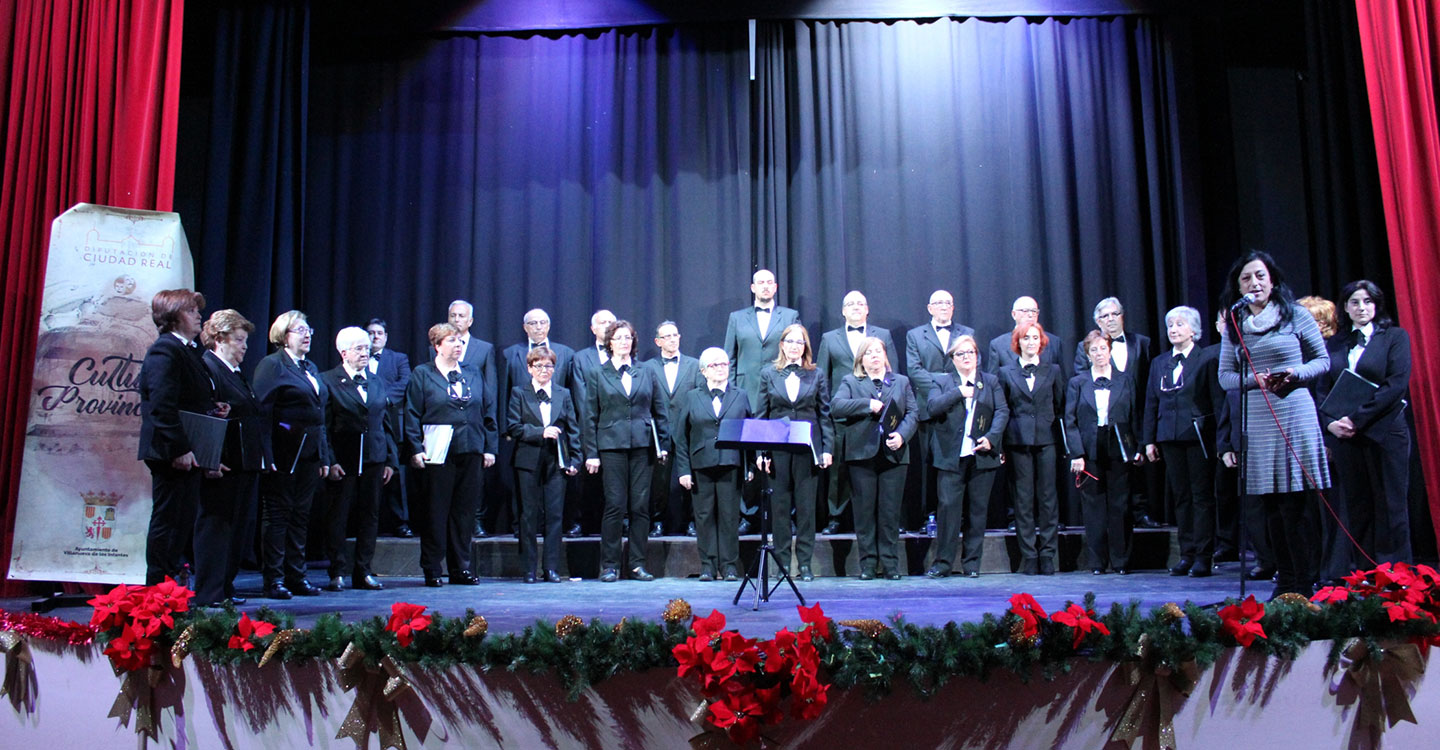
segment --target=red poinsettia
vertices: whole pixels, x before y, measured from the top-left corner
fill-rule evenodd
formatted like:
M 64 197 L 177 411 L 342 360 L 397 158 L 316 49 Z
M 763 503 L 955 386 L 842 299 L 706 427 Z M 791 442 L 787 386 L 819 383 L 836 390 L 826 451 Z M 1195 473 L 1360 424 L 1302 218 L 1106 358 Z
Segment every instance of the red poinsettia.
M 400 602 L 392 603 L 392 614 L 387 622 L 386 630 L 395 634 L 399 645 L 407 648 L 413 640 L 414 634 L 427 629 L 431 622 L 431 617 L 423 615 L 426 606 Z
M 122 625 L 127 618 L 130 610 L 134 603 L 130 597 L 131 587 L 125 584 L 120 584 L 108 592 L 97 596 L 87 601 L 93 608 L 91 624 L 102 630 L 107 630 Z
M 829 640 L 831 636 L 831 618 L 825 616 L 819 603 L 810 607 L 796 605 L 801 621 L 808 626 L 803 632 L 814 634 L 823 639 Z
M 1329 586 L 1320 588 L 1311 599 L 1312 602 L 1319 603 L 1335 603 L 1346 601 L 1349 597 L 1350 592 L 1346 587 Z
M 1029 593 L 1017 593 L 1010 598 L 1011 607 L 1009 611 L 1017 616 L 1023 624 L 1023 635 L 1027 638 L 1035 636 L 1038 632 L 1038 624 L 1041 619 L 1047 618 L 1046 612 Z
M 1072 603 L 1064 610 L 1053 613 L 1049 618 L 1053 621 L 1073 628 L 1075 633 L 1072 648 L 1078 648 L 1085 637 L 1092 631 L 1105 635 L 1111 634 L 1108 627 L 1094 618 L 1094 611 L 1085 609 L 1082 605 Z
M 116 668 L 125 671 L 133 671 L 141 669 L 149 665 L 154 648 L 154 640 L 146 636 L 131 624 L 123 625 L 121 634 L 111 639 L 103 651 L 112 661 Z
M 1257 637 L 1266 638 L 1261 622 L 1265 614 L 1264 605 L 1255 600 L 1255 596 L 1251 595 L 1239 604 L 1233 604 L 1219 610 L 1218 615 L 1221 619 L 1223 629 L 1228 633 L 1243 647 L 1249 647 Z
M 252 621 L 245 612 L 241 617 L 236 626 L 236 634 L 229 639 L 228 648 L 248 651 L 256 648 L 255 640 L 272 634 L 276 627 L 271 623 L 263 621 Z
M 190 601 L 194 593 L 167 577 L 163 582 L 149 586 L 130 586 L 122 584 L 108 592 L 92 598 L 89 602 L 93 608 L 91 624 L 99 630 L 110 631 L 111 642 L 105 651 L 117 668 L 128 670 L 139 669 L 147 664 L 154 647 L 154 639 L 165 631 L 174 627 L 174 614 L 188 611 Z

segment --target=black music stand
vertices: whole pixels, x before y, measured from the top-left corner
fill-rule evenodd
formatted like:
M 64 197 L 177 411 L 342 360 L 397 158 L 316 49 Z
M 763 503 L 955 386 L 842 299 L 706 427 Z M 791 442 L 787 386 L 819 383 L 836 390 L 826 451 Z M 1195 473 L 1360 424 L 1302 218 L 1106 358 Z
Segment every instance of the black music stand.
M 741 420 L 729 419 L 721 421 L 715 442 L 717 448 L 742 450 L 746 455 L 744 471 L 753 464 L 753 452 L 761 450 L 814 453 L 809 422 L 793 422 L 787 418 L 778 420 L 746 419 Z M 767 486 L 763 491 L 760 509 L 760 547 L 731 603 L 737 605 L 747 586 L 754 586 L 755 594 L 752 610 L 758 610 L 761 599 L 768 602 L 771 595 L 783 583 L 788 583 L 802 606 L 806 603 L 788 570 L 783 567 L 771 541 L 771 521 L 770 512 L 773 489 Z M 767 561 L 773 560 L 780 572 L 773 586 L 770 585 Z

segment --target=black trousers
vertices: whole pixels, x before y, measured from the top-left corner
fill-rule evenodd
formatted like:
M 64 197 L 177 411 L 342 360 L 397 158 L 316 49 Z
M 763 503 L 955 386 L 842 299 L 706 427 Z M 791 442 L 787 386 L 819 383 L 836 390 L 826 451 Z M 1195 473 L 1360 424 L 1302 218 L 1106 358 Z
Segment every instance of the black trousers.
M 514 482 L 521 504 L 519 517 L 518 540 L 523 569 L 527 572 L 538 574 L 538 555 L 535 538 L 540 529 L 542 514 L 544 521 L 544 538 L 545 570 L 558 571 L 561 566 L 563 547 L 564 506 L 566 486 L 566 476 L 560 468 L 556 457 L 545 451 L 536 470 L 516 468 Z
M 420 568 L 426 576 L 440 576 L 442 561 L 451 576 L 471 569 L 471 541 L 476 509 L 483 486 L 483 455 L 478 453 L 456 454 L 451 453 L 444 464 L 427 464 L 424 469 L 416 470 L 420 480 L 422 502 L 412 509 L 418 517 L 421 542 Z
M 852 500 L 860 572 L 883 570 L 890 573 L 905 574 L 899 563 L 899 519 L 908 465 L 893 463 L 880 456 L 870 459 L 848 463 L 853 493 Z
M 821 513 L 817 508 L 817 525 L 822 523 L 838 522 L 841 531 L 853 530 L 853 522 L 850 518 L 850 499 L 851 491 L 848 472 L 843 463 L 837 460 L 827 469 L 825 479 L 826 491 L 824 499 L 825 512 Z
M 1319 533 L 1317 511 L 1318 500 L 1309 492 L 1290 492 L 1258 496 L 1264 505 L 1271 543 L 1276 558 L 1277 574 L 1276 594 L 1290 592 L 1301 593 L 1308 597 L 1313 593 L 1311 587 L 1317 577 Z
M 203 471 L 198 469 L 182 472 L 173 468 L 168 461 L 145 461 L 152 475 L 152 509 L 147 536 L 146 557 L 146 584 L 151 585 L 162 582 L 166 577 L 179 578 L 184 560 L 189 553 L 200 494 Z
M 482 468 L 482 484 L 486 487 L 486 491 L 477 503 L 475 521 L 492 534 L 507 534 L 513 531 L 518 522 L 520 497 L 514 486 L 514 476 L 509 467 L 513 466 L 513 442 L 509 438 L 500 440 L 495 464 L 488 469 Z
M 1181 558 L 1193 560 L 1198 564 L 1212 562 L 1214 558 L 1216 513 L 1213 485 L 1214 466 L 1211 459 L 1206 458 L 1203 446 L 1197 442 L 1162 441 L 1159 445 L 1165 466 L 1165 473 L 1175 505 L 1175 514 Z
M 650 510 L 651 523 L 661 523 L 665 532 L 671 534 L 683 534 L 692 518 L 690 493 L 679 485 L 672 452 L 672 458 L 663 464 L 658 464 L 652 472 Z
M 1092 479 L 1082 475 L 1081 492 L 1087 554 L 1091 568 L 1117 570 L 1129 567 L 1133 522 L 1131 511 L 1130 482 L 1132 471 L 1124 456 L 1108 441 L 1099 441 L 1096 459 L 1086 461 L 1086 470 L 1099 479 Z
M 219 479 L 203 479 L 194 527 L 194 581 L 195 601 L 200 604 L 218 604 L 235 595 L 234 582 L 249 538 L 245 533 L 246 520 L 258 501 L 260 473 L 232 470 Z
M 380 505 L 381 508 L 379 526 L 388 532 L 394 532 L 401 524 L 410 525 L 409 500 L 410 491 L 407 483 L 411 481 L 410 470 L 406 462 L 402 460 L 401 464 L 390 482 L 382 485 Z
M 1056 449 L 1053 444 L 1037 446 L 1006 446 L 1006 453 L 1010 460 L 1012 481 L 1012 498 L 1022 572 L 1033 572 L 1037 569 L 1055 571 L 1058 560 L 1058 501 L 1056 489 Z
M 266 584 L 282 581 L 294 583 L 305 579 L 306 543 L 312 504 L 321 479 L 318 472 L 323 464 L 318 460 L 301 460 L 296 463 L 294 473 L 278 471 L 262 475 L 261 483 L 262 503 L 262 571 Z
M 899 522 L 899 528 L 909 531 L 924 530 L 929 512 L 937 507 L 938 486 L 937 471 L 931 464 L 928 432 L 930 427 L 929 422 L 921 422 L 910 440 L 910 460 L 907 471 L 907 484 L 903 494 Z
M 628 515 L 629 521 L 630 567 L 646 566 L 649 528 L 649 492 L 655 458 L 651 448 L 646 447 L 621 450 L 600 450 L 602 484 L 604 492 L 604 508 L 601 525 L 602 570 L 619 570 L 621 560 L 623 520 Z
M 327 491 L 330 498 L 326 538 L 326 552 L 329 563 L 329 576 L 333 578 L 348 575 L 359 578 L 372 573 L 372 564 L 378 531 L 378 511 L 382 489 L 386 484 L 383 480 L 384 465 L 379 463 L 366 464 L 360 475 L 347 474 L 338 481 L 327 482 Z M 353 566 L 348 559 L 346 542 L 351 517 L 355 520 L 355 544 Z M 391 483 L 398 481 L 398 477 L 392 477 Z
M 792 539 L 789 520 L 793 508 L 796 531 L 794 542 L 794 558 L 800 566 L 809 566 L 812 561 L 816 526 L 815 509 L 820 470 L 815 464 L 809 451 L 791 453 L 777 451 L 772 454 L 773 487 L 771 517 L 774 546 L 785 573 L 790 571 Z
M 959 471 L 936 469 L 938 497 L 936 548 L 933 565 L 947 572 L 953 571 L 957 542 L 963 534 L 963 542 L 961 567 L 965 573 L 980 572 L 990 497 L 996 473 L 994 469 L 977 470 L 975 456 L 959 458 Z
M 1245 546 L 1254 551 L 1256 564 L 1263 568 L 1275 568 L 1274 554 L 1271 548 L 1263 503 L 1255 496 L 1239 495 L 1239 471 L 1237 467 L 1225 467 L 1222 461 L 1215 461 L 1216 472 L 1215 491 L 1217 499 L 1217 513 L 1223 521 L 1225 514 L 1218 509 L 1229 503 L 1233 503 L 1238 520 L 1237 526 L 1243 525 Z M 1237 528 L 1236 548 L 1241 547 Z
M 696 530 L 696 538 L 702 571 L 715 575 L 723 575 L 727 572 L 738 571 L 739 546 L 738 541 L 742 468 L 721 466 L 697 469 L 692 472 L 693 492 L 692 496 Z
M 1340 492 L 1344 496 L 1350 532 L 1376 562 L 1413 562 L 1410 537 L 1409 511 L 1410 438 L 1405 419 L 1393 418 L 1388 428 L 1373 427 L 1367 435 L 1334 441 L 1334 466 Z M 1369 566 L 1358 553 L 1354 552 L 1354 564 Z

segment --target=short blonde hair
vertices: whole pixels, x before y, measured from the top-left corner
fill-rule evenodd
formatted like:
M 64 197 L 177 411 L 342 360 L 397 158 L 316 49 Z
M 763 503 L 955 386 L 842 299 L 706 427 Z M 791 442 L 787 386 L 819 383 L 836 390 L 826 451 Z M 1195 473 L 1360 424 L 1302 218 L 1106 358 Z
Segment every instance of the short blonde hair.
M 286 336 L 292 326 L 298 322 L 307 322 L 306 314 L 297 310 L 291 310 L 279 315 L 270 326 L 268 334 L 270 343 L 277 347 L 284 348 Z
M 893 366 L 889 361 L 884 341 L 876 337 L 871 336 L 863 338 L 857 348 L 853 370 L 853 374 L 858 378 L 864 376 L 865 372 L 862 359 L 871 347 L 879 347 L 882 357 L 884 357 L 887 371 L 893 370 Z

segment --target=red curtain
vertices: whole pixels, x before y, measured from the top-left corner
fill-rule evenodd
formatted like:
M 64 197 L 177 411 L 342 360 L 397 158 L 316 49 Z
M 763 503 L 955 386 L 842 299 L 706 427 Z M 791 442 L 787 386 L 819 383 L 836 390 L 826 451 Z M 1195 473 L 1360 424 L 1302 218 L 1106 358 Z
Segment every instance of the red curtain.
M 1440 538 L 1440 321 L 1431 303 L 1440 298 L 1440 131 L 1437 127 L 1436 90 L 1440 24 L 1434 0 L 1357 0 L 1357 11 L 1395 285 L 1396 304 L 1401 324 L 1409 331 L 1413 344 L 1411 392 L 1432 518 Z
M 0 302 L 0 375 L 5 385 L 0 408 L 0 471 L 4 518 L 0 575 L 8 572 L 49 230 L 52 220 L 75 203 L 84 202 L 140 209 L 171 210 L 173 200 L 180 71 L 183 0 L 3 0 L 0 5 L 0 97 L 3 107 L 4 172 L 0 177 L 0 229 L 8 245 L 4 260 L 3 298 Z M 0 594 L 25 594 L 25 586 L 5 581 Z

